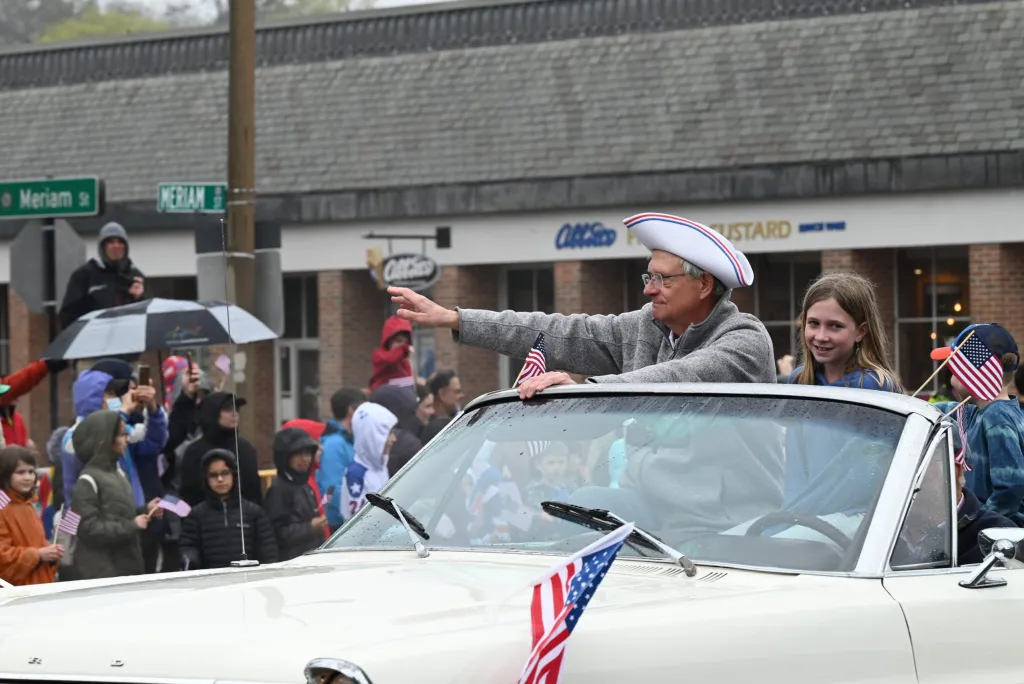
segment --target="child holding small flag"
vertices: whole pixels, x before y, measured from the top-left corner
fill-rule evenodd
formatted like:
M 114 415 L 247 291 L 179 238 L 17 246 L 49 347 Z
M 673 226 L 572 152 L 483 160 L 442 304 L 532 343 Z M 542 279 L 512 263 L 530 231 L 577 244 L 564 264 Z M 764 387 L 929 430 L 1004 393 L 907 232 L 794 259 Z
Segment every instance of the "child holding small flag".
M 1018 346 L 1011 334 L 998 324 L 976 324 L 965 328 L 949 347 L 937 348 L 931 354 L 932 360 L 945 361 L 952 372 L 952 389 L 957 401 L 969 400 L 959 410 L 966 428 L 967 446 L 966 462 L 970 469 L 965 473 L 966 487 L 977 496 L 983 508 L 1008 518 L 1019 526 L 1024 526 L 1024 414 L 1016 398 L 1009 396 L 1014 374 L 1020 363 Z M 947 414 L 957 406 L 957 402 L 940 402 L 933 406 Z
M 23 585 L 49 583 L 54 581 L 58 562 L 64 551 L 63 547 L 55 544 L 48 544 L 42 522 L 33 505 L 36 500 L 36 457 L 31 450 L 18 446 L 10 446 L 0 451 L 0 578 L 14 585 Z

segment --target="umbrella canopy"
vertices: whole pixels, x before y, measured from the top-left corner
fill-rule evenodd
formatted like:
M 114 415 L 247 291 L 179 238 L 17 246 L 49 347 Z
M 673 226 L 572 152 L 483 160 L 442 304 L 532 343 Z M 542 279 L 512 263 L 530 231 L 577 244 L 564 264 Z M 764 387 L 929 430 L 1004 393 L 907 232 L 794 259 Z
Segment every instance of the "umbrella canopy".
M 198 302 L 185 300 L 149 299 L 130 304 L 91 312 L 82 316 L 61 333 L 43 353 L 42 359 L 76 359 L 135 354 L 150 350 L 248 343 L 276 339 L 277 335 L 263 323 L 244 309 L 220 301 Z

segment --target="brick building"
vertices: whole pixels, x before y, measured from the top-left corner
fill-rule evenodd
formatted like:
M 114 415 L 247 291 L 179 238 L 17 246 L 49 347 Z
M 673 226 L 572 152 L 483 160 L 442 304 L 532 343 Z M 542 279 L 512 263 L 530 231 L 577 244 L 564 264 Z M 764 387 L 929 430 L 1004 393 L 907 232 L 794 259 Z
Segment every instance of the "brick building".
M 714 3 L 644 0 L 538 2 L 524 0 L 355 13 L 328 20 L 265 27 L 258 33 L 257 154 L 258 218 L 281 224 L 286 306 L 286 333 L 275 345 L 274 389 L 254 403 L 262 422 L 326 414 L 328 395 L 341 384 L 363 386 L 390 302 L 368 275 L 366 249 L 424 252 L 441 265 L 441 277 L 428 293 L 445 305 L 609 314 L 640 305 L 645 252 L 620 223 L 639 211 L 675 212 L 716 227 L 752 258 L 757 282 L 734 299 L 767 323 L 779 356 L 794 349 L 796 307 L 808 281 L 824 270 L 855 269 L 877 283 L 900 377 L 915 388 L 934 368 L 927 353 L 974 320 L 997 320 L 1024 340 L 1024 138 L 1019 63 L 1024 7 L 1020 2 L 865 2 L 748 0 L 724 12 Z M 220 230 L 218 221 L 155 213 L 157 183 L 175 180 L 214 181 L 226 177 L 226 35 L 212 30 L 0 52 L 0 178 L 96 173 L 107 182 L 106 216 L 72 223 L 92 243 L 104 220 L 120 220 L 130 229 L 132 254 L 158 296 L 196 297 L 193 230 Z M 470 396 L 508 385 L 521 362 L 453 345 L 450 335 L 416 331 L 419 370 L 455 367 Z M 46 327 L 8 290 L 0 330 L 8 368 L 20 367 L 46 345 Z M 43 389 L 22 403 L 37 442 L 46 437 L 48 399 Z M 8 244 L 20 226 L 0 223 L 0 282 L 8 281 Z M 419 239 L 439 226 L 451 227 L 450 249 Z M 367 238 L 372 232 L 410 236 L 406 242 Z

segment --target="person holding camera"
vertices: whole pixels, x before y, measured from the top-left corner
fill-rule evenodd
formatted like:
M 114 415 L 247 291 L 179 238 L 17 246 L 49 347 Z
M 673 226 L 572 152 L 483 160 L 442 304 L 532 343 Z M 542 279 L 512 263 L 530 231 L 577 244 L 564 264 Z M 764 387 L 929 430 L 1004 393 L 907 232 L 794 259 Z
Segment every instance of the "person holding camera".
M 113 221 L 103 226 L 99 235 L 98 256 L 94 257 L 73 272 L 69 280 L 59 314 L 62 328 L 66 328 L 81 316 L 92 311 L 120 306 L 146 298 L 143 273 L 135 266 L 129 256 L 129 245 L 127 233 L 123 226 Z

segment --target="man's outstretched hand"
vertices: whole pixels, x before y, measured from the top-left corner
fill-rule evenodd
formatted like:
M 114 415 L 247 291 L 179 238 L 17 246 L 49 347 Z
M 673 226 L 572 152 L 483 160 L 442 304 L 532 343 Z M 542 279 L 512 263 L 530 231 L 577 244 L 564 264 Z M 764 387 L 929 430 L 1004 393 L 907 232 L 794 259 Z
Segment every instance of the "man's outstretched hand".
M 399 287 L 388 287 L 388 292 L 392 297 L 392 301 L 400 306 L 396 314 L 400 318 L 428 327 L 441 328 L 446 327 L 456 331 L 459 327 L 459 312 L 442 307 L 429 299 L 407 288 Z
M 538 376 L 530 378 L 522 383 L 517 389 L 521 399 L 529 399 L 542 390 L 548 387 L 560 385 L 576 384 L 567 373 L 554 371 L 544 373 Z

